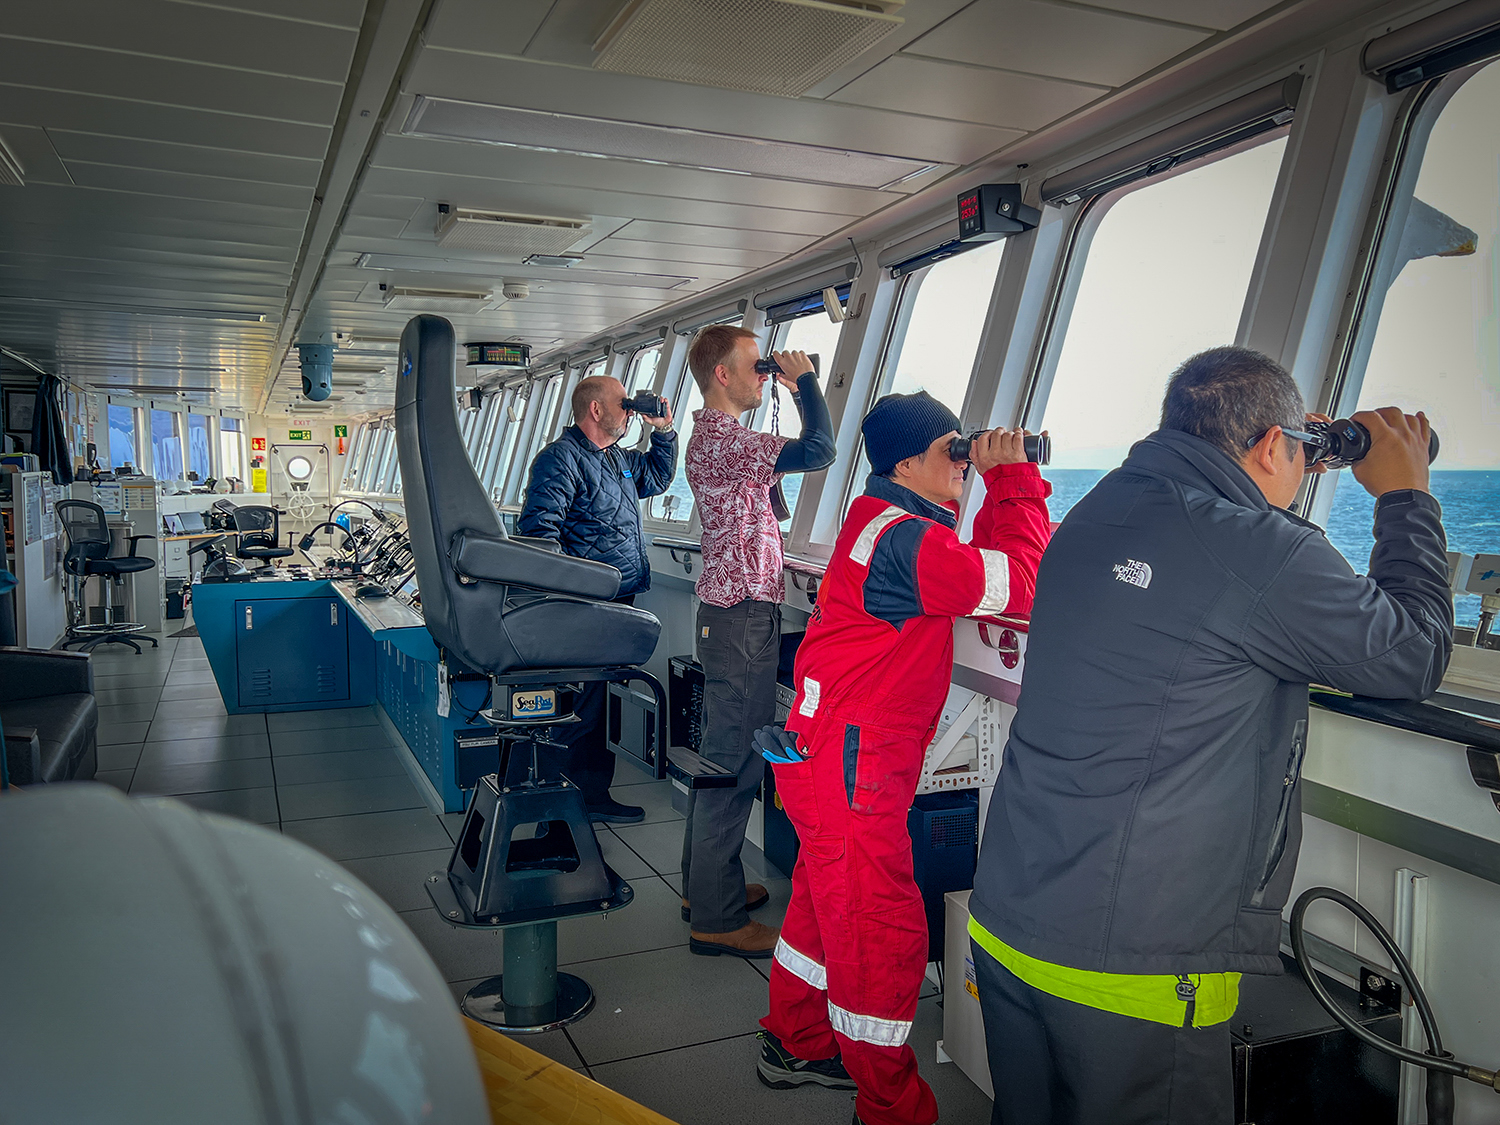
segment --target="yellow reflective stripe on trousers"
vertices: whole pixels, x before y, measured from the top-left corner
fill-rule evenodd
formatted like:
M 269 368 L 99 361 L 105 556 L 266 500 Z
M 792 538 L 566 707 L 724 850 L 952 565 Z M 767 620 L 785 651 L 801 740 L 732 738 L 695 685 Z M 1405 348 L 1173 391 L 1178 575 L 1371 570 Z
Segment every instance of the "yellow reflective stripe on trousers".
M 1087 971 L 1038 960 L 1014 950 L 986 930 L 971 916 L 967 930 L 973 940 L 1020 980 L 1044 993 L 1101 1010 L 1176 1027 L 1184 1026 L 1187 1015 L 1187 1002 L 1177 995 L 1180 977 L 1168 974 L 1119 974 Z M 1232 1018 L 1238 1004 L 1240 972 L 1187 974 L 1195 989 L 1193 1027 L 1209 1027 Z

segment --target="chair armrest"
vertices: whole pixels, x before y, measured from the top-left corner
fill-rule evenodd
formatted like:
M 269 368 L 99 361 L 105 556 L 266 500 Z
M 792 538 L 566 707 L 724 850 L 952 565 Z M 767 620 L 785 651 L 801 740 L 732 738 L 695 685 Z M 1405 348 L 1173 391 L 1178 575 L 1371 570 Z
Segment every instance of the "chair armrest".
M 156 539 L 156 535 L 146 534 L 140 534 L 127 537 L 130 545 L 129 557 L 137 557 L 138 541 L 142 539 Z
M 65 694 L 94 692 L 90 658 L 87 654 L 54 650 L 0 646 L 0 703 Z
M 11 784 L 26 785 L 38 782 L 41 774 L 39 733 L 35 728 L 18 726 L 5 729 L 3 749 L 8 779 Z
M 513 535 L 509 537 L 510 541 L 532 547 L 538 548 L 554 554 L 561 554 L 561 546 L 558 540 L 542 537 L 532 537 Z
M 465 578 L 599 600 L 612 600 L 618 593 L 621 577 L 620 570 L 607 564 L 556 554 L 512 539 L 487 536 L 472 531 L 460 531 L 453 537 L 449 552 L 450 561 L 459 575 Z

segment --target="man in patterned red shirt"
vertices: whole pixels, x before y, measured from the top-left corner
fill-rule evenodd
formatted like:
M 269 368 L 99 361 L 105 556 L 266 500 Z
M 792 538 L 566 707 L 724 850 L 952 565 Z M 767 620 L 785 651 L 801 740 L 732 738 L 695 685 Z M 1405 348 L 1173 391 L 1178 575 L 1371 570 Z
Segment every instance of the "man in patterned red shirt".
M 765 887 L 746 883 L 739 854 L 764 766 L 753 741 L 754 730 L 774 720 L 780 641 L 780 607 L 785 597 L 781 532 L 769 492 L 784 473 L 826 469 L 835 456 L 831 424 L 813 366 L 804 352 L 776 352 L 777 381 L 792 393 L 803 422 L 801 437 L 792 439 L 755 431 L 741 424 L 738 417 L 762 405 L 767 375 L 754 370 L 761 353 L 753 331 L 719 324 L 700 331 L 690 348 L 687 362 L 705 400 L 685 452 L 686 473 L 701 520 L 703 572 L 698 582 L 697 652 L 705 674 L 703 733 L 699 753 L 736 774 L 734 787 L 696 791 L 691 795 L 683 847 L 683 909 L 691 924 L 692 953 L 769 959 L 779 931 L 749 919 L 748 911 L 769 901 Z

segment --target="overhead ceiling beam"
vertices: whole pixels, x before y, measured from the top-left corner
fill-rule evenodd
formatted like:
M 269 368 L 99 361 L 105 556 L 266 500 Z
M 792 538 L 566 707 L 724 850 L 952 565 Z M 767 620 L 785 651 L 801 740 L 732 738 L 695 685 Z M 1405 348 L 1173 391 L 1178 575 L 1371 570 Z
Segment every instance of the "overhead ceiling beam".
M 329 253 L 337 240 L 373 150 L 399 94 L 401 78 L 416 51 L 435 0 L 368 0 L 345 92 L 292 277 L 275 354 L 266 371 L 257 404 L 261 411 L 269 403 L 282 363 L 302 331 L 309 304 L 326 269 Z

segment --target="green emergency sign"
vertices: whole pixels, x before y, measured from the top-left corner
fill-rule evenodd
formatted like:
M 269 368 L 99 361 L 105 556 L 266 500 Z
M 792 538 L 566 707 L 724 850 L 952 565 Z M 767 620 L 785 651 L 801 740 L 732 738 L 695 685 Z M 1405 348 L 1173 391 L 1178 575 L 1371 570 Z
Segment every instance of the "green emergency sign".
M 335 425 L 334 430 L 334 434 L 335 438 L 348 438 L 348 429 L 347 425 Z
M 288 440 L 293 441 L 312 441 L 312 431 L 309 429 L 292 429 L 288 431 Z

